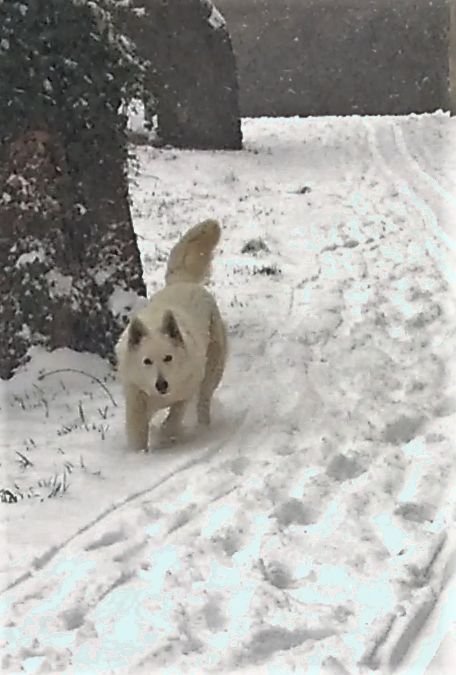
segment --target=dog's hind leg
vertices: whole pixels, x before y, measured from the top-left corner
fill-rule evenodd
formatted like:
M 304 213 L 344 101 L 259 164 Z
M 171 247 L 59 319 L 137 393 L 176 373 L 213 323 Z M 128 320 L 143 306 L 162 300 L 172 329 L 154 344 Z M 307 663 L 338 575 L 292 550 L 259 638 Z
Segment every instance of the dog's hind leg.
M 147 397 L 144 393 L 133 386 L 127 386 L 125 389 L 126 415 L 126 431 L 128 446 L 133 450 L 142 450 L 147 451 L 148 447 L 148 439 L 149 421 L 150 417 Z
M 210 410 L 212 397 L 214 392 L 221 380 L 224 370 L 226 358 L 226 337 L 225 328 L 220 317 L 213 317 L 210 328 L 210 339 L 207 354 L 205 375 L 201 384 L 197 406 L 197 417 L 199 424 L 207 426 L 210 424 Z

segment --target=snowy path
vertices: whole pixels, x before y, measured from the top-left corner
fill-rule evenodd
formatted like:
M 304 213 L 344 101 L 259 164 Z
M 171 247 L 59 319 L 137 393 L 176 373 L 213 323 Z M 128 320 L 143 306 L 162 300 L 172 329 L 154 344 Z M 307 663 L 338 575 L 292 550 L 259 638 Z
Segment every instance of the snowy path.
M 224 225 L 224 239 L 211 282 L 229 324 L 231 358 L 215 410 L 215 426 L 204 439 L 191 433 L 182 448 L 139 456 L 127 454 L 123 446 L 121 395 L 105 364 L 92 357 L 64 352 L 48 356 L 36 352 L 29 368 L 3 387 L 5 392 L 1 486 L 16 503 L 0 505 L 7 547 L 0 566 L 0 604 L 6 620 L 2 636 L 3 672 L 136 673 L 230 672 L 268 666 L 276 672 L 354 673 L 400 668 L 453 572 L 452 539 L 446 535 L 454 524 L 455 457 L 451 435 L 456 415 L 454 372 L 454 219 L 456 195 L 456 124 L 444 115 L 415 118 L 283 120 L 245 120 L 246 150 L 241 153 L 203 153 L 141 148 L 133 187 L 134 217 L 150 290 L 160 286 L 166 253 L 182 229 L 204 217 L 216 215 Z M 88 375 L 62 371 L 38 380 L 38 373 L 73 367 L 103 380 L 118 404 Z M 268 250 L 241 253 L 248 240 L 261 238 Z

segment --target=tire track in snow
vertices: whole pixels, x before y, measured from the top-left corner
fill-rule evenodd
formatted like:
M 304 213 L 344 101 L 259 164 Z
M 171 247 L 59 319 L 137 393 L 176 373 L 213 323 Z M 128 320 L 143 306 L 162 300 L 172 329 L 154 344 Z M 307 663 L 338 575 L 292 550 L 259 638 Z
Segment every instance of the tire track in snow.
M 456 207 L 456 197 L 443 188 L 436 179 L 424 170 L 408 148 L 400 122 L 392 122 L 393 140 L 397 155 L 402 156 L 403 164 L 412 167 L 411 180 L 405 182 L 404 194 L 420 214 L 434 241 L 426 241 L 425 245 L 429 254 L 434 260 L 442 276 L 448 284 L 448 290 L 456 295 L 456 227 L 454 223 L 453 211 Z
M 425 192 L 431 202 L 432 197 L 439 198 L 439 205 L 442 201 L 456 208 L 456 197 L 442 187 L 438 181 L 420 166 L 420 164 L 410 151 L 405 140 L 404 134 L 399 123 L 393 123 L 393 131 L 396 147 L 403 158 L 405 164 L 413 169 L 416 177 L 412 184 L 415 183 L 415 188 L 417 183 L 421 185 L 420 193 Z M 433 223 L 433 229 L 448 249 L 456 253 L 456 241 L 454 238 L 454 232 L 450 233 L 446 232 L 444 228 Z M 412 189 L 412 193 L 417 196 L 417 190 Z M 423 185 L 427 188 L 423 191 Z M 434 214 L 437 210 L 436 206 Z
M 370 144 L 386 177 L 390 178 L 410 207 L 420 215 L 429 235 L 451 250 L 456 246 L 449 235 L 439 223 L 438 214 L 441 199 L 450 199 L 451 202 L 456 201 L 435 179 L 424 171 L 408 149 L 399 121 L 381 128 L 382 138 L 380 143 L 375 129 L 364 121 L 368 125 Z M 429 562 L 422 571 L 427 580 L 425 586 L 427 592 L 422 602 L 415 598 L 412 588 L 408 598 L 412 609 L 412 616 L 408 614 L 391 623 L 385 631 L 372 638 L 375 650 L 372 656 L 368 650 L 369 659 L 373 656 L 387 661 L 391 672 L 395 670 L 405 659 L 428 620 L 439 595 L 444 587 L 439 561 L 447 548 L 445 530 L 436 536 L 437 540 L 430 552 Z M 449 282 L 448 270 L 441 267 L 439 259 L 432 255 L 435 261 Z M 450 514 L 451 504 L 447 503 L 442 505 L 441 512 Z M 435 252 L 426 245 L 430 255 Z M 424 192 L 427 202 L 422 198 Z M 446 557 L 453 555 L 452 550 Z
M 420 194 L 420 189 L 415 183 L 407 166 L 416 164 L 404 147 L 404 143 L 400 143 L 400 137 L 396 131 L 397 125 L 391 123 L 387 126 L 382 126 L 380 130 L 383 134 L 379 144 L 377 130 L 367 121 L 363 122 L 368 127 L 369 142 L 375 156 L 384 173 L 392 182 L 407 203 L 421 218 L 429 234 L 444 244 L 454 248 L 453 244 L 444 230 L 439 224 L 437 215 L 439 203 L 435 204 L 436 195 L 434 190 L 430 199 L 426 203 Z M 426 196 L 430 196 L 428 188 Z M 398 158 L 403 158 L 400 162 Z
M 456 288 L 456 276 L 453 270 L 456 252 L 456 244 L 451 238 L 439 222 L 439 213 L 442 209 L 442 199 L 437 197 L 437 193 L 428 186 L 423 190 L 422 180 L 417 186 L 417 179 L 413 180 L 413 176 L 407 168 L 413 161 L 409 154 L 404 153 L 403 144 L 399 143 L 394 130 L 394 122 L 380 128 L 382 135 L 380 144 L 375 128 L 369 125 L 369 121 L 363 121 L 369 130 L 370 143 L 374 153 L 385 176 L 390 179 L 405 202 L 419 217 L 424 226 L 421 243 L 423 247 L 435 262 L 442 276 L 451 288 Z M 447 253 L 445 257 L 440 246 Z
M 400 135 L 402 135 L 407 152 L 416 164 L 418 172 L 426 175 L 431 184 L 436 184 L 447 193 L 444 197 L 449 197 L 454 203 L 455 197 L 450 190 L 454 190 L 456 185 L 455 181 L 451 179 L 451 171 L 450 164 L 451 152 L 456 148 L 454 143 L 449 140 L 449 146 L 440 148 L 437 156 L 442 158 L 439 163 L 439 167 L 441 170 L 443 162 L 447 164 L 450 171 L 442 173 L 436 178 L 436 166 L 428 149 L 430 142 L 423 143 L 423 130 L 421 126 L 417 132 L 416 128 L 405 127 L 401 122 L 396 122 L 397 130 Z M 456 162 L 453 154 L 453 161 L 454 169 L 456 169 Z M 443 187 L 443 184 L 449 185 L 449 188 Z

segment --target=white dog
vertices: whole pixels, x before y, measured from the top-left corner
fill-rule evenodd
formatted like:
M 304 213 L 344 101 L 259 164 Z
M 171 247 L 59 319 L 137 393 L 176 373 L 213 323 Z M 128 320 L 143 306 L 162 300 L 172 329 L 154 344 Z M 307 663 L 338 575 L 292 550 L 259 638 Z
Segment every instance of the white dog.
M 124 388 L 126 407 L 126 433 L 129 446 L 136 450 L 148 450 L 149 421 L 158 410 L 169 407 L 169 413 L 162 426 L 161 435 L 171 441 L 179 436 L 186 405 L 196 394 L 198 423 L 209 425 L 211 398 L 223 375 L 227 348 L 225 327 L 214 298 L 201 284 L 210 271 L 212 254 L 220 238 L 220 226 L 216 220 L 206 220 L 188 231 L 171 251 L 165 276 L 166 286 L 152 297 L 147 306 L 135 315 L 123 333 L 116 347 L 119 374 Z

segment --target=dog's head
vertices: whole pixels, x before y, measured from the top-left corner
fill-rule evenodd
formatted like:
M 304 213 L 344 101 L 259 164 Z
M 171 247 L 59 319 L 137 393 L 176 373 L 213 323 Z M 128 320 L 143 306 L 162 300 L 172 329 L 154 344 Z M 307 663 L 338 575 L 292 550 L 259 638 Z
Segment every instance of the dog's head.
M 145 324 L 137 317 L 132 320 L 128 329 L 128 351 L 130 356 L 129 363 L 130 367 L 134 368 L 133 379 L 138 386 L 149 395 L 175 399 L 179 395 L 179 391 L 192 376 L 192 363 L 189 357 L 183 336 L 174 315 L 171 311 L 166 311 L 159 330 L 149 330 Z

